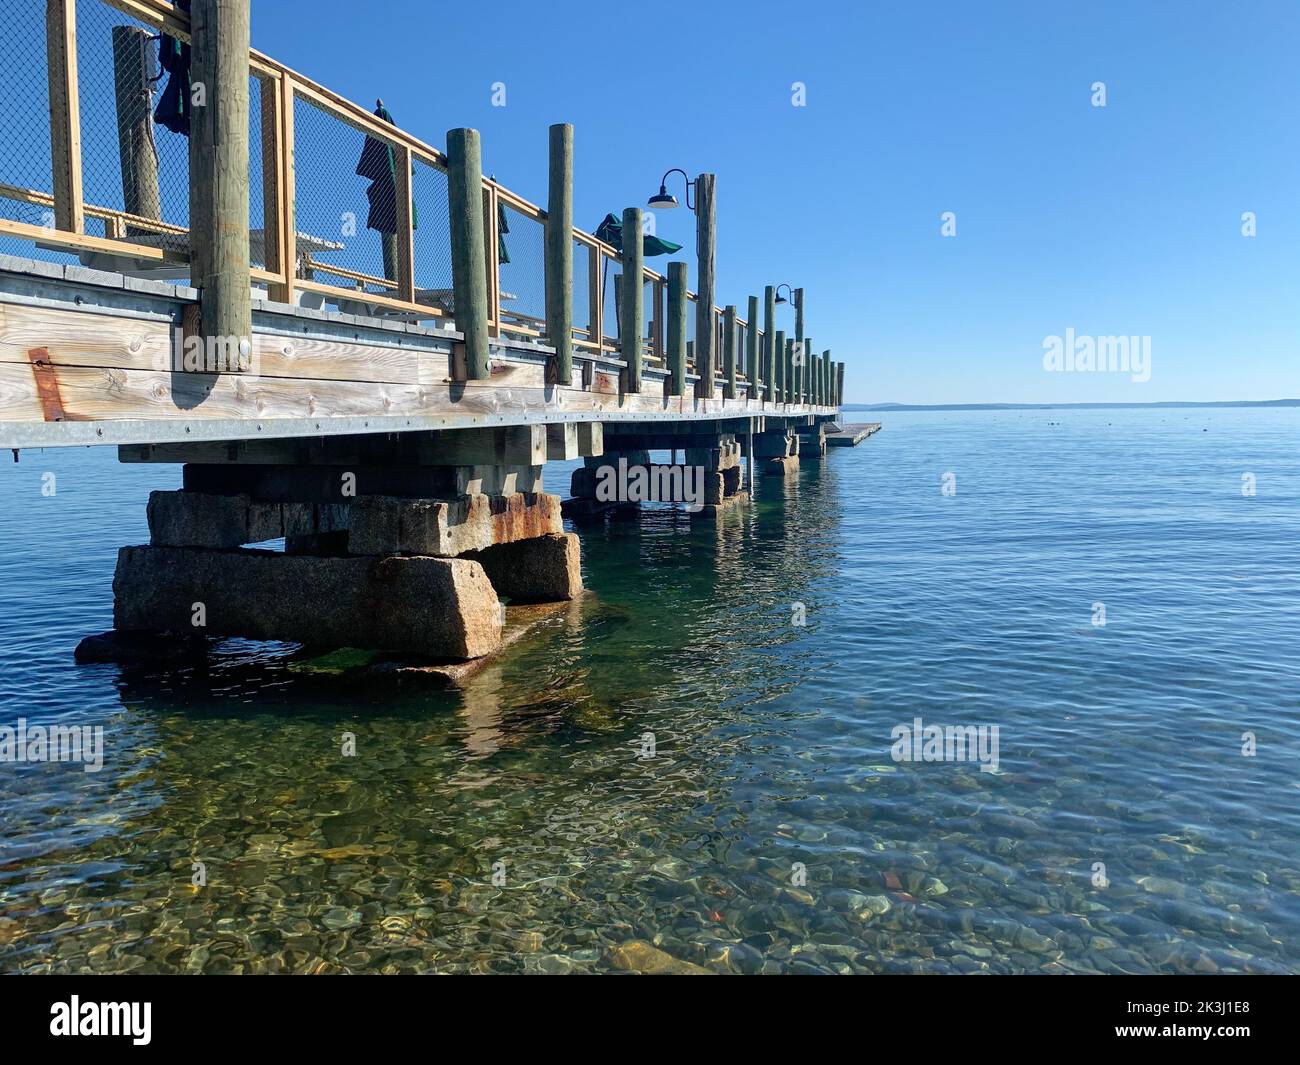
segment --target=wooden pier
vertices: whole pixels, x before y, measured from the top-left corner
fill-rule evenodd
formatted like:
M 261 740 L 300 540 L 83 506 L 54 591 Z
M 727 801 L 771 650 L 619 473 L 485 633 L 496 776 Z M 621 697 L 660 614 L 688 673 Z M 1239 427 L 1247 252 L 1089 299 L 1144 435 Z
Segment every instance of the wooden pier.
M 845 425 L 838 429 L 826 432 L 825 437 L 827 445 L 835 447 L 854 447 L 881 429 L 881 423 L 859 423 Z
M 755 472 L 785 474 L 842 441 L 824 429 L 839 413 L 845 368 L 806 339 L 803 289 L 790 339 L 776 326 L 774 285 L 747 297 L 748 316 L 714 302 L 716 178 L 696 178 L 697 292 L 689 291 L 687 261 L 657 272 L 644 264 L 641 208 L 623 210 L 621 248 L 572 225 L 576 145 L 571 125 L 551 127 L 546 210 L 482 175 L 478 132 L 452 128 L 439 149 L 393 123 L 381 102 L 373 113 L 248 46 L 248 0 L 193 0 L 190 15 L 161 0 L 6 0 L 17 13 L 6 48 L 43 38 L 50 119 L 23 127 L 49 171 L 20 166 L 13 144 L 0 164 L 0 235 L 15 254 L 0 255 L 0 448 L 115 444 L 121 461 L 183 463 L 184 489 L 150 498 L 151 545 L 123 549 L 115 582 L 115 623 L 123 638 L 154 632 L 364 643 L 446 659 L 475 659 L 500 645 L 499 603 L 572 599 L 581 592 L 577 537 L 561 528 L 559 499 L 542 488 L 546 461 L 584 459 L 573 486 L 578 511 L 601 512 L 592 486 L 602 471 L 668 448 L 704 473 L 706 518 L 743 504 Z M 153 121 L 153 40 L 163 49 L 190 45 L 189 79 L 210 95 L 184 99 L 188 144 Z M 284 538 L 284 554 L 247 547 Z M 105 137 L 119 149 L 105 164 Z

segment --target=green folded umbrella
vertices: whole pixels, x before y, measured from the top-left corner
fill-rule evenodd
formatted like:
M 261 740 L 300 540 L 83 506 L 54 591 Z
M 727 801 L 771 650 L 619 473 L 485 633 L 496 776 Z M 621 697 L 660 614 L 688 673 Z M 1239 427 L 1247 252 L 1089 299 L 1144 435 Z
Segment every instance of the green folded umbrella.
M 622 221 L 615 215 L 610 212 L 596 229 L 595 237 L 622 252 Z M 681 250 L 681 245 L 650 235 L 643 235 L 643 254 L 648 257 L 670 254 Z

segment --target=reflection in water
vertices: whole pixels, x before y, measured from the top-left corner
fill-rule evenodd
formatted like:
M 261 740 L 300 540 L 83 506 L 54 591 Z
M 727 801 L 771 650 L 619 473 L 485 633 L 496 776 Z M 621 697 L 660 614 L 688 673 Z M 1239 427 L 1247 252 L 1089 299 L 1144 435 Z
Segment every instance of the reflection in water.
M 23 480 L 0 480 L 5 642 L 4 709 L 14 717 L 106 725 L 108 762 L 98 775 L 56 765 L 5 766 L 0 781 L 0 970 L 186 972 L 592 971 L 694 964 L 715 971 L 1269 971 L 1295 968 L 1300 919 L 1296 804 L 1298 583 L 1289 559 L 1298 529 L 1294 413 L 1199 414 L 1225 427 L 1211 448 L 1199 430 L 1143 412 L 1081 412 L 1063 426 L 1015 415 L 900 416 L 863 447 L 758 483 L 757 501 L 707 523 L 667 507 L 582 529 L 588 598 L 556 613 L 457 691 L 347 683 L 294 668 L 294 648 L 226 641 L 207 670 L 160 676 L 71 666 L 71 646 L 102 621 L 114 546 L 133 538 L 147 481 L 129 493 L 97 451 L 56 455 L 71 541 L 61 557 L 42 552 Z M 889 729 L 916 716 L 939 723 L 1000 725 L 1002 771 L 984 775 L 975 764 L 894 764 Z M 1243 450 L 1280 492 L 1248 513 L 1213 485 L 1243 463 Z M 1267 740 L 1254 760 L 1239 754 L 1243 719 Z M 939 475 L 963 470 L 957 498 L 940 496 Z M 1059 458 L 1084 449 L 1101 465 L 1084 470 Z M 1109 604 L 1105 629 L 1087 623 L 1093 601 Z

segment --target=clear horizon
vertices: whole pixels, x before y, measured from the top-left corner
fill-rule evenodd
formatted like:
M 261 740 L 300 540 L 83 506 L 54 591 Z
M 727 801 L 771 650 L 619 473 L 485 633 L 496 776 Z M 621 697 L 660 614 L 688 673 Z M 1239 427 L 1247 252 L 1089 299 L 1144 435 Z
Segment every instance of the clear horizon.
M 1103 2 L 1072 10 L 1018 1 L 981 9 L 941 2 L 899 8 L 717 3 L 670 27 L 644 28 L 644 62 L 612 78 L 606 66 L 555 58 L 611 55 L 609 9 L 579 2 L 552 19 L 514 0 L 445 17 L 427 5 L 395 0 L 383 11 L 392 32 L 357 32 L 355 5 L 319 0 L 308 21 L 294 5 L 254 5 L 253 45 L 369 107 L 381 96 L 399 123 L 435 145 L 455 126 L 481 130 L 485 169 L 521 195 L 545 204 L 548 124 L 564 120 L 576 125 L 576 222 L 593 229 L 606 212 L 644 205 L 670 167 L 718 174 L 718 301 L 741 307 L 768 282 L 807 288 L 809 336 L 846 363 L 846 402 L 952 403 L 996 394 L 1003 402 L 1186 401 L 1300 394 L 1297 326 L 1300 154 L 1290 102 L 1299 90 L 1300 11 L 1273 0 L 1235 11 L 1202 1 L 1171 8 Z M 1045 339 L 1067 333 L 1150 338 L 1150 381 L 1116 373 L 1046 372 L 1042 365 Z M 681 210 L 656 215 L 658 235 L 693 249 L 692 216 Z M 527 27 L 528 47 L 503 47 L 502 27 Z M 955 213 L 956 236 L 941 236 L 943 212 Z M 1242 236 L 1243 213 L 1253 211 L 1257 236 Z M 791 105 L 795 82 L 805 85 L 805 107 Z M 1095 82 L 1105 82 L 1105 107 L 1093 107 Z M 505 106 L 493 106 L 494 85 L 503 86 Z

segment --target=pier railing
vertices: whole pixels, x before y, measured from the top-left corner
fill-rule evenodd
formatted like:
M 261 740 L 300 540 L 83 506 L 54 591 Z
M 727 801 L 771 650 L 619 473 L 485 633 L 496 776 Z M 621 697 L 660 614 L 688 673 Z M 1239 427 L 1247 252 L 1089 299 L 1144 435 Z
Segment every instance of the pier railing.
M 0 107 L 0 237 L 32 242 L 41 251 L 71 253 L 87 265 L 119 270 L 126 263 L 145 276 L 184 281 L 190 260 L 188 139 L 152 119 L 168 76 L 158 69 L 158 46 L 189 43 L 189 15 L 163 0 L 0 0 L 7 32 L 0 54 L 14 87 Z M 338 307 L 419 320 L 455 318 L 446 153 L 257 50 L 249 50 L 249 278 L 276 301 Z M 546 339 L 545 210 L 485 175 L 482 182 L 489 335 Z M 573 228 L 573 346 L 585 357 L 628 357 L 619 326 L 618 295 L 623 283 L 620 251 L 578 227 Z M 770 382 L 760 380 L 767 337 L 758 324 L 737 316 L 731 346 L 726 343 L 723 307 L 710 311 L 717 386 L 725 385 L 724 350 L 732 350 L 738 387 L 763 397 Z M 667 277 L 648 268 L 643 271 L 644 328 L 638 340 L 645 365 L 666 367 Z M 368 228 L 366 178 L 357 173 L 359 159 L 369 143 L 391 152 L 395 196 L 375 229 Z M 835 374 L 827 354 L 815 358 L 808 400 L 835 402 Z M 696 293 L 687 293 L 687 374 L 695 374 Z

